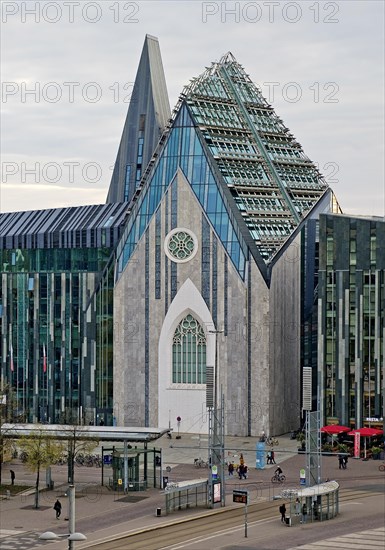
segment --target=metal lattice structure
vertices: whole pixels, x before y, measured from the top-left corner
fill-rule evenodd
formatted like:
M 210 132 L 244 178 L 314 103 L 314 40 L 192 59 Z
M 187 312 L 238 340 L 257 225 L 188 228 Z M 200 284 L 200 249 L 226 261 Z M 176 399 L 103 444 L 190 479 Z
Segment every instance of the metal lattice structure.
M 305 154 L 301 146 L 287 128 L 232 54 L 228 53 L 185 87 L 181 99 L 186 101 L 194 119 L 199 127 L 208 146 L 244 220 L 264 260 L 268 262 L 304 217 L 326 191 L 327 185 L 314 164 Z
M 221 399 L 221 406 L 219 409 L 216 404 L 208 409 L 209 430 L 208 434 L 209 438 L 208 444 L 209 450 L 209 501 L 210 507 L 214 507 L 214 487 L 215 479 L 213 476 L 213 467 L 215 467 L 217 472 L 217 480 L 220 484 L 220 502 L 221 506 L 225 506 L 225 477 L 224 470 L 225 466 L 224 449 L 224 398 L 222 394 Z
M 308 487 L 321 483 L 321 440 L 320 429 L 321 425 L 320 420 L 320 411 L 313 411 L 315 412 L 306 411 L 306 423 L 305 427 L 306 437 L 306 482 Z

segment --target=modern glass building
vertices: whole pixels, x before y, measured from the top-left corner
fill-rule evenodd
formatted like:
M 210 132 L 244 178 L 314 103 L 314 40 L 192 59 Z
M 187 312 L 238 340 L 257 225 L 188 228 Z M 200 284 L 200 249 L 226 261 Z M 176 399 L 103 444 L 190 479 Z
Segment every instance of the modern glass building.
M 307 233 L 306 254 L 315 256 L 315 237 L 307 227 L 316 220 L 321 212 L 339 212 L 337 201 L 316 167 L 232 54 L 228 53 L 192 81 L 183 91 L 129 205 L 130 216 L 117 249 L 114 317 L 123 329 L 118 340 L 114 338 L 114 412 L 120 424 L 173 425 L 176 418 L 183 418 L 183 431 L 207 432 L 205 400 L 205 368 L 213 365 L 226 405 L 226 432 L 239 434 L 280 433 L 299 426 L 301 411 L 301 355 L 303 348 L 300 321 L 303 308 L 302 238 Z M 314 291 L 316 263 L 306 273 Z M 129 291 L 131 300 L 124 300 Z
M 385 307 L 385 221 L 379 218 L 321 215 L 319 224 L 320 240 L 318 310 L 318 381 L 320 408 L 323 420 L 327 423 L 337 422 L 341 424 L 358 428 L 364 426 L 383 427 L 384 405 Z
M 302 370 L 308 366 L 313 374 L 313 409 L 321 402 L 324 420 L 354 421 L 358 425 L 382 410 L 383 364 L 383 273 L 380 222 L 341 217 L 337 200 L 315 165 L 231 53 L 226 54 L 185 87 L 171 116 L 158 41 L 147 35 L 105 205 L 0 215 L 2 283 L 0 300 L 1 362 L 2 385 L 9 381 L 16 394 L 15 416 L 27 421 L 101 423 L 129 426 L 173 426 L 187 432 L 208 433 L 206 398 L 207 372 L 212 372 L 225 406 L 225 432 L 238 435 L 279 434 L 299 427 L 302 410 Z M 355 245 L 357 267 L 352 269 Z M 321 385 L 317 394 L 317 370 Z M 354 400 L 362 392 L 361 405 Z
M 113 297 L 113 253 L 125 220 L 127 204 L 117 203 L 109 205 L 90 206 L 5 214 L 1 214 L 0 253 L 2 280 L 0 292 L 1 374 L 2 387 L 8 382 L 13 389 L 13 418 L 28 422 L 64 423 L 69 422 L 93 423 L 102 419 L 112 422 L 112 353 L 113 321 L 112 317 Z

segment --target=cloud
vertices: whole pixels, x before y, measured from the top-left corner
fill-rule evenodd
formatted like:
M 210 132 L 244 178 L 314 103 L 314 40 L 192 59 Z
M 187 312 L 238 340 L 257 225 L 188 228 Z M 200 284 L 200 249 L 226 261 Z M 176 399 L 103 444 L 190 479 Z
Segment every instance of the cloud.
M 146 32 L 159 38 L 171 105 L 175 105 L 183 86 L 230 49 L 266 97 L 268 82 L 279 82 L 272 105 L 302 145 L 309 157 L 323 165 L 330 161 L 338 163 L 342 179 L 338 183 L 338 198 L 342 206 L 355 204 L 366 212 L 380 215 L 384 213 L 383 134 L 384 31 L 383 27 L 384 3 L 375 1 L 315 2 L 280 2 L 270 23 L 271 2 L 210 2 L 210 8 L 218 11 L 203 22 L 202 10 L 208 9 L 208 2 L 160 1 L 118 3 L 106 0 L 94 3 L 80 2 L 72 24 L 64 11 L 58 23 L 49 23 L 43 18 L 46 2 L 37 2 L 41 22 L 35 22 L 32 14 L 23 24 L 20 12 L 3 23 L 2 56 L 4 81 L 19 84 L 15 94 L 2 97 L 2 153 L 4 162 L 62 162 L 75 158 L 84 163 L 97 161 L 103 168 L 103 180 L 88 189 L 91 203 L 98 197 L 104 202 L 101 190 L 109 186 L 110 168 L 115 159 L 128 106 L 125 87 L 134 81 Z M 28 206 L 39 208 L 41 199 L 57 206 L 57 191 L 48 189 L 31 192 Z M 299 102 L 291 102 L 286 92 L 295 90 L 287 86 L 293 82 L 299 85 L 302 93 Z M 34 101 L 33 94 L 23 94 L 21 85 L 25 81 L 28 90 L 40 84 L 39 101 Z M 56 88 L 48 83 L 57 83 L 63 92 L 59 102 L 49 102 Z M 101 16 L 95 24 L 86 21 L 98 14 L 86 5 L 99 4 Z M 93 88 L 90 83 L 97 83 L 102 93 L 97 102 L 91 102 Z M 21 206 L 18 197 L 12 194 L 6 203 L 14 210 Z M 73 101 L 68 100 L 68 87 L 63 83 L 76 83 Z M 295 24 L 289 21 L 295 17 L 294 4 L 301 5 L 301 16 Z M 69 199 L 76 205 L 81 196 L 71 191 Z M 337 103 L 327 102 L 335 85 Z M 258 8 L 261 13 L 260 20 L 255 21 Z M 362 194 L 363 181 L 367 192 Z M 51 7 L 50 18 L 55 15 Z

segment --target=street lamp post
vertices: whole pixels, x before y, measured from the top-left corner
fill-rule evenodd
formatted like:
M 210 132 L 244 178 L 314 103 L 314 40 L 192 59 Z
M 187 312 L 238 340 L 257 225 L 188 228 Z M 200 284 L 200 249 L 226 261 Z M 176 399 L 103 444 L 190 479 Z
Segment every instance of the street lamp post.
M 69 531 L 70 535 L 74 533 L 75 531 L 75 489 L 74 485 L 69 485 L 67 493 L 68 494 L 69 516 Z M 69 542 L 68 549 L 73 550 L 74 546 L 74 542 L 68 538 Z
M 75 489 L 74 485 L 69 485 L 67 492 L 68 497 L 69 511 L 69 533 L 59 535 L 50 531 L 48 531 L 39 536 L 39 539 L 49 541 L 56 540 L 62 537 L 67 537 L 68 543 L 68 550 L 74 550 L 74 541 L 83 541 L 87 539 L 85 535 L 81 533 L 75 532 Z

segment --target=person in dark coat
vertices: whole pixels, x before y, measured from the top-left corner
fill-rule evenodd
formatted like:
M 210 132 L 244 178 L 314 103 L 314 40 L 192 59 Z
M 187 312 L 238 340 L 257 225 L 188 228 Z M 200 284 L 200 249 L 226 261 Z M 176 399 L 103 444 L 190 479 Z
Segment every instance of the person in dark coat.
M 57 499 L 53 507 L 56 512 L 56 519 L 60 519 L 59 518 L 61 514 L 61 511 L 62 507 L 61 502 Z
M 307 506 L 305 502 L 302 507 L 302 518 L 301 523 L 306 523 L 307 521 Z
M 346 454 L 343 458 L 343 468 L 346 469 L 347 467 L 348 460 L 348 456 Z
M 286 507 L 285 504 L 283 504 L 279 507 L 279 511 L 281 515 L 281 522 L 285 522 Z
M 14 485 L 15 479 L 15 472 L 12 470 L 10 470 L 11 481 L 11 485 Z

